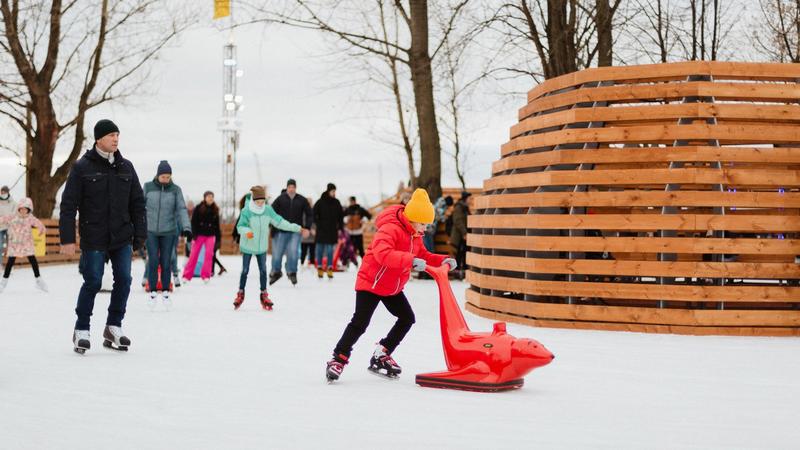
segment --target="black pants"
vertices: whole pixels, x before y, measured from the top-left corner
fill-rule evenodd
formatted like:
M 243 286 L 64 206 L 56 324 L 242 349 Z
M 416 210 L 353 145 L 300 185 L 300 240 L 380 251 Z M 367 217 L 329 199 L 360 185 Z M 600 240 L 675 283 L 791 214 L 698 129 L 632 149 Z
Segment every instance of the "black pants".
M 361 258 L 363 258 L 365 254 L 363 244 L 363 235 L 351 235 L 351 241 L 353 244 L 356 251 Z
M 308 256 L 309 262 L 313 265 L 315 265 L 315 243 L 301 243 L 301 254 L 299 262 L 300 266 L 301 265 L 305 264 L 306 256 Z
M 366 330 L 378 304 L 382 302 L 386 308 L 397 320 L 385 338 L 378 342 L 386 348 L 388 353 L 392 353 L 399 344 L 415 322 L 414 313 L 403 292 L 389 297 L 380 297 L 370 292 L 364 291 L 356 291 L 356 298 L 355 311 L 350 322 L 345 329 L 343 334 L 334 350 L 334 355 L 343 354 L 349 358 L 354 345 Z
M 31 265 L 33 271 L 36 278 L 40 277 L 40 273 L 37 259 L 33 254 L 27 257 Z M 16 260 L 16 257 L 8 257 L 8 258 L 4 273 L 4 278 L 9 278 L 11 272 Z

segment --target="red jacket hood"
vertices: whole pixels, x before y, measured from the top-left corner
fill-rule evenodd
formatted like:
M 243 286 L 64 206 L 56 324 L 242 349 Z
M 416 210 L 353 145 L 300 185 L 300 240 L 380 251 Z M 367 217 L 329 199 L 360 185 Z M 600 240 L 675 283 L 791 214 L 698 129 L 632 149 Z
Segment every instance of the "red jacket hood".
M 399 226 L 410 234 L 414 234 L 414 230 L 409 221 L 402 212 L 403 212 L 406 206 L 401 204 L 399 205 L 394 205 L 386 208 L 380 213 L 376 219 L 376 227 L 380 228 L 388 224 L 394 224 Z

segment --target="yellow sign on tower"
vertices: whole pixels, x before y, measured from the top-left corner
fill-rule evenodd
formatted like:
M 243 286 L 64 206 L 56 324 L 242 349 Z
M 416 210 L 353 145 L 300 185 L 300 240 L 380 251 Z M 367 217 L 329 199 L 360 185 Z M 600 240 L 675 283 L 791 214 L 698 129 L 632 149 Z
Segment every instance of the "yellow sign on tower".
M 217 19 L 226 17 L 230 15 L 230 6 L 231 0 L 214 0 L 214 14 L 213 18 Z

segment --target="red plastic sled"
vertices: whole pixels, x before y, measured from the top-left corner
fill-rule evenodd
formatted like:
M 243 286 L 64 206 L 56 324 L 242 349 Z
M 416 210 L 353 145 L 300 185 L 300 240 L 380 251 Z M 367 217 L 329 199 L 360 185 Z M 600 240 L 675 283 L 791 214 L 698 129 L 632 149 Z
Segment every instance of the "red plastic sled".
M 532 339 L 516 338 L 506 333 L 506 322 L 495 322 L 493 332 L 471 332 L 466 323 L 449 283 L 447 266 L 439 267 L 427 267 L 426 272 L 430 274 L 437 283 L 440 294 L 440 319 L 443 350 L 448 371 L 420 374 L 416 375 L 416 383 L 421 386 L 487 392 L 495 392 L 521 388 L 524 383 L 523 377 L 534 369 L 548 364 L 554 359 L 554 355 L 538 342 Z

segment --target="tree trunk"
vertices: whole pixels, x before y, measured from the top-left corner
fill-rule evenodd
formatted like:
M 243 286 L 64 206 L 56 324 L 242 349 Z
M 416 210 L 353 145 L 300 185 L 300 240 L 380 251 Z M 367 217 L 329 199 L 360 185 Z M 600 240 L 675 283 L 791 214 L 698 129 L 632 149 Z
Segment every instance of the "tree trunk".
M 428 25 L 427 0 L 410 0 L 411 42 L 409 58 L 418 124 L 421 155 L 420 173 L 417 182 L 417 186 L 425 188 L 432 200 L 441 196 L 441 149 L 434 102 L 431 60 L 428 47 Z
M 612 23 L 612 12 L 609 4 L 609 0 L 596 0 L 596 22 L 598 42 L 598 67 L 607 67 L 613 65 L 613 46 Z
M 555 77 L 577 71 L 577 51 L 575 43 L 575 16 L 577 12 L 576 0 L 548 0 L 548 22 L 546 26 L 546 31 L 549 51 L 547 63 L 550 69 L 546 73 L 547 78 Z

